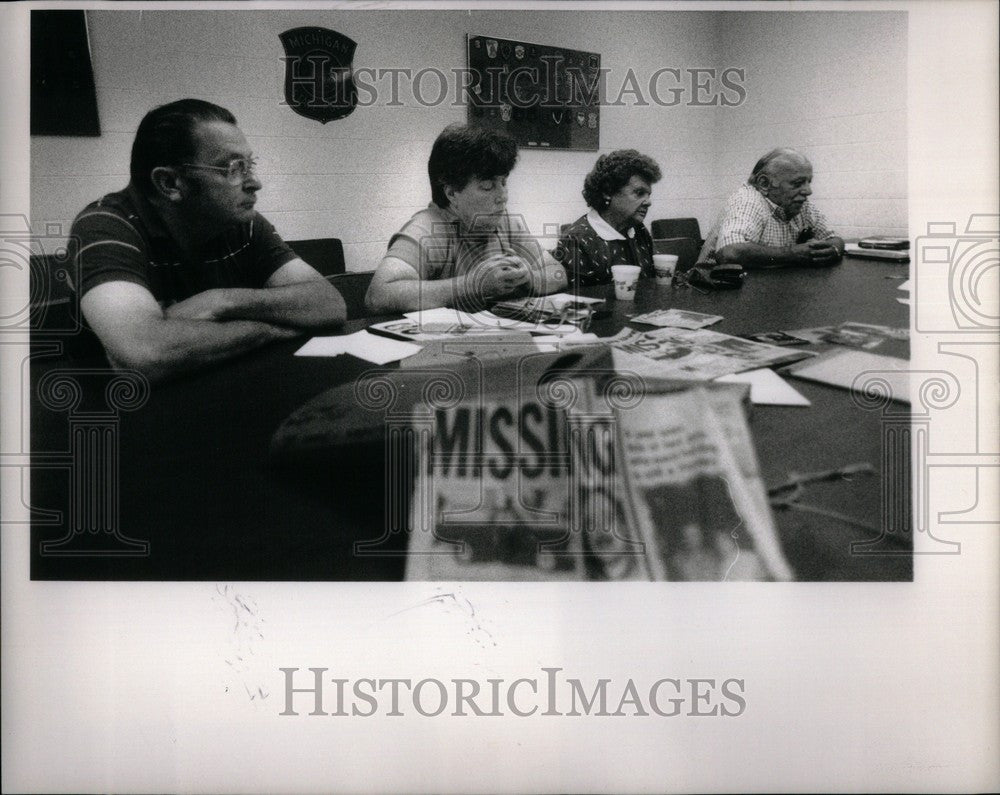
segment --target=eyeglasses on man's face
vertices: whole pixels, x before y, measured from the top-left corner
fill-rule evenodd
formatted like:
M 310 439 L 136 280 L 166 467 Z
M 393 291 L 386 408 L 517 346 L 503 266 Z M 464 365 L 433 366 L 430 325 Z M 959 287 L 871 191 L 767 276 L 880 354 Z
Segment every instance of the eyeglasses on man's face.
M 257 161 L 253 156 L 248 158 L 234 158 L 225 166 L 214 166 L 202 164 L 182 163 L 181 167 L 216 171 L 222 173 L 231 185 L 236 186 L 241 184 L 255 173 Z

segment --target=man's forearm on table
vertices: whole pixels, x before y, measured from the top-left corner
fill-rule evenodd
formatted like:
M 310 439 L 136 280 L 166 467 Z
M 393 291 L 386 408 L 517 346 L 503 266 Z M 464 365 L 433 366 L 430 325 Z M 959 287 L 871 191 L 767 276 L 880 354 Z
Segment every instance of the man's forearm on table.
M 779 247 L 747 242 L 728 244 L 717 251 L 716 259 L 719 264 L 739 264 L 745 267 L 780 267 L 785 266 L 808 265 L 811 261 L 808 256 L 798 253 L 791 247 Z
M 152 381 L 160 381 L 216 362 L 220 362 L 273 341 L 297 336 L 298 332 L 290 328 L 258 321 L 235 320 L 229 321 L 195 320 L 165 318 L 148 324 L 142 331 L 132 334 L 126 344 L 105 347 L 112 365 L 139 370 Z
M 221 319 L 241 319 L 301 328 L 327 327 L 342 324 L 346 318 L 346 308 L 343 298 L 335 288 L 324 280 L 317 279 L 283 286 L 258 289 L 230 288 L 224 290 L 228 306 L 220 315 Z

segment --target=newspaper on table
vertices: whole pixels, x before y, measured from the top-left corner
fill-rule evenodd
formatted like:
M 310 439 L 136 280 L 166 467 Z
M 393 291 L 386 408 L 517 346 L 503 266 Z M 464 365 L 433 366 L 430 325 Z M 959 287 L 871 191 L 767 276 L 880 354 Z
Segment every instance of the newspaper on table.
M 647 550 L 645 557 L 655 580 L 790 580 L 795 577 L 783 554 L 740 402 L 729 393 L 696 388 L 673 394 L 646 396 L 650 404 L 641 411 L 618 412 L 617 452 L 630 518 Z
M 663 328 L 645 332 L 626 329 L 605 341 L 612 346 L 615 369 L 634 372 L 643 377 L 695 380 L 710 380 L 721 376 L 764 367 L 773 367 L 813 356 L 813 353 L 753 341 L 703 329 L 690 330 L 686 329 Z
M 432 333 L 439 332 L 443 329 L 450 329 L 455 336 L 463 333 L 458 328 L 518 331 L 526 331 L 539 334 L 564 334 L 573 333 L 578 330 L 578 326 L 572 323 L 563 322 L 556 318 L 540 322 L 519 319 L 514 317 L 502 317 L 486 310 L 473 313 L 442 307 L 428 310 L 417 310 L 404 313 L 404 317 L 414 322 L 421 329 L 432 329 Z
M 788 334 L 794 335 L 811 343 L 831 343 L 866 350 L 877 348 L 888 340 L 901 340 L 905 341 L 909 339 L 909 330 L 905 328 L 896 328 L 850 321 L 836 326 L 827 326 L 789 331 Z
M 724 317 L 674 308 L 655 310 L 634 316 L 630 319 L 630 323 L 638 323 L 662 327 L 670 327 L 692 329 L 702 328 L 721 321 Z
M 541 354 L 530 339 L 526 345 L 505 350 L 483 345 L 483 355 L 474 355 L 477 342 L 458 348 L 450 343 L 433 343 L 416 364 L 456 382 L 448 400 L 430 395 L 433 405 L 427 415 L 415 415 L 414 435 L 419 441 L 410 515 L 406 578 L 412 580 L 585 580 L 583 542 L 569 527 L 569 443 L 564 409 L 560 402 L 589 373 L 611 373 L 609 352 L 602 346 L 581 347 L 568 354 Z
M 468 388 L 461 397 L 434 408 L 431 428 L 422 423 L 410 516 L 407 580 L 747 579 L 787 580 L 793 576 L 780 548 L 744 415 L 745 387 L 649 381 L 611 370 L 606 348 L 594 346 L 554 357 L 524 354 L 516 363 L 493 360 L 480 366 L 482 393 Z
M 909 329 L 899 329 L 878 325 L 853 322 L 845 322 L 834 328 L 823 336 L 823 341 L 865 350 L 869 350 L 880 347 L 887 340 L 909 340 Z

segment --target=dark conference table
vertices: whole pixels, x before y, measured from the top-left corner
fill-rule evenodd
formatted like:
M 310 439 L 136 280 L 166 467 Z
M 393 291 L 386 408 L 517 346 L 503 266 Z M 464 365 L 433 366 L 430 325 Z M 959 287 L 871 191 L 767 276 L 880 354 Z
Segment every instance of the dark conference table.
M 400 580 L 404 574 L 406 538 L 402 533 L 372 556 L 354 554 L 354 542 L 380 539 L 384 529 L 383 450 L 348 451 L 317 471 L 291 472 L 276 468 L 267 456 L 271 437 L 285 418 L 308 400 L 334 386 L 349 383 L 376 366 L 352 357 L 321 358 L 292 356 L 304 339 L 275 344 L 204 372 L 152 387 L 147 397 L 123 387 L 106 392 L 110 376 L 39 355 L 32 365 L 32 450 L 41 465 L 33 468 L 31 502 L 33 510 L 31 576 L 36 579 L 129 580 Z M 881 462 L 900 434 L 885 443 L 886 433 L 906 426 L 909 409 L 905 404 L 863 406 L 846 390 L 793 378 L 789 382 L 813 404 L 809 407 L 754 405 L 748 420 L 767 488 L 786 482 L 791 472 L 807 473 L 867 462 L 875 468 L 874 475 L 810 484 L 801 501 L 851 517 L 870 529 L 827 516 L 795 510 L 774 511 L 784 551 L 799 580 L 904 581 L 912 579 L 908 455 L 898 450 L 886 473 Z M 708 293 L 641 280 L 635 303 L 608 300 L 609 315 L 595 321 L 591 330 L 606 337 L 623 328 L 631 315 L 658 307 L 675 307 L 724 316 L 709 330 L 732 334 L 801 329 L 853 321 L 908 329 L 908 307 L 896 301 L 909 266 L 847 258 L 835 268 L 751 271 L 741 289 Z M 908 357 L 907 343 L 885 343 L 876 353 Z M 70 397 L 56 387 L 67 377 L 84 386 Z M 350 320 L 342 332 L 358 331 L 377 319 Z M 610 286 L 581 290 L 591 296 L 614 296 Z M 77 450 L 76 463 L 66 466 L 67 450 Z M 73 533 L 70 515 L 86 528 Z M 119 515 L 113 518 L 116 480 Z M 108 414 L 108 400 L 123 409 Z M 81 476 L 91 485 L 72 485 Z

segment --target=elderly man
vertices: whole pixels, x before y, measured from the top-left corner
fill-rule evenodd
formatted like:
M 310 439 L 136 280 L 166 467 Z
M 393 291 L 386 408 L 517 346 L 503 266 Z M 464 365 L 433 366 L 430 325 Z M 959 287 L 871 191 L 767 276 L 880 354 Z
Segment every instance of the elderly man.
M 347 315 L 342 297 L 320 274 L 297 257 L 253 206 L 261 184 L 254 172 L 254 160 L 247 142 L 230 111 L 202 100 L 184 99 L 151 110 L 140 123 L 132 148 L 130 182 L 124 190 L 107 195 L 85 208 L 72 224 L 70 253 L 79 263 L 81 307 L 85 320 L 101 341 L 111 365 L 136 369 L 155 381 L 222 360 L 274 340 L 292 337 L 307 329 L 340 325 Z
M 813 172 L 811 164 L 804 156 L 792 149 L 780 148 L 770 152 L 759 160 L 746 184 L 729 197 L 721 219 L 704 244 L 699 261 L 741 265 L 746 268 L 792 266 L 824 266 L 836 264 L 843 256 L 844 242 L 828 228 L 825 217 L 809 202 Z
M 451 125 L 436 138 L 427 164 L 433 200 L 427 208 L 416 213 L 390 241 L 387 252 L 377 268 L 366 297 L 366 306 L 374 313 L 400 312 L 445 306 L 480 307 L 504 298 L 552 293 L 566 287 L 565 271 L 528 233 L 521 219 L 507 214 L 507 178 L 517 159 L 516 142 L 505 134 L 481 128 Z

